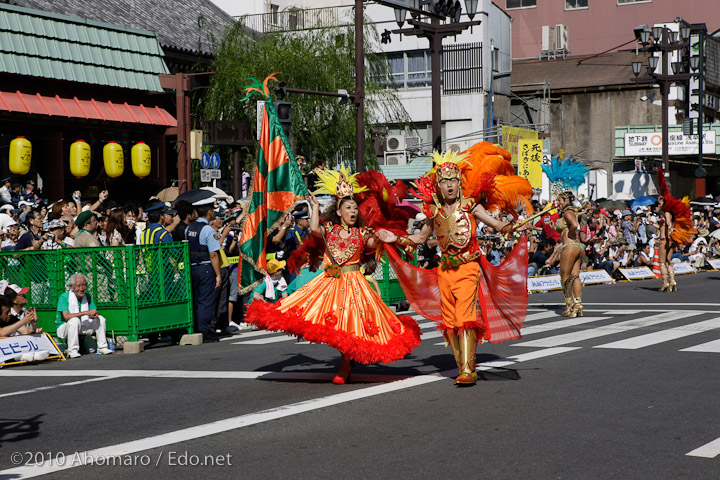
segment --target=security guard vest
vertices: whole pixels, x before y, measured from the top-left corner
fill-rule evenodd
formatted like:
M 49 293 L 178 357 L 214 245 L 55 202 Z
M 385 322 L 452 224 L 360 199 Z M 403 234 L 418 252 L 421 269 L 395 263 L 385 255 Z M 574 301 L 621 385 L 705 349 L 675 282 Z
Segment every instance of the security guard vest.
M 200 233 L 204 226 L 210 226 L 206 223 L 196 221 L 190 224 L 187 229 L 187 238 L 189 245 L 190 260 L 192 265 L 210 261 L 209 249 L 207 245 L 200 244 L 199 237 Z

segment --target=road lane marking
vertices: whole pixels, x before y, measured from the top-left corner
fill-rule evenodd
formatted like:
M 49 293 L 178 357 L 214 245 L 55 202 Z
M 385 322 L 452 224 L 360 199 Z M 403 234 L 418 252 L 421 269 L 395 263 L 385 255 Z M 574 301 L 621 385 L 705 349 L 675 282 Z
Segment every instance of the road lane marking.
M 4 371 L 0 370 L 0 377 L 97 377 L 117 378 L 126 377 L 169 378 L 217 379 L 254 379 L 272 372 L 266 371 L 194 371 L 172 370 L 59 370 L 47 370 L 24 368 L 20 370 Z
M 231 343 L 234 345 L 261 345 L 284 342 L 294 340 L 298 340 L 297 336 L 292 336 L 288 335 L 283 332 L 264 332 L 267 333 L 272 333 L 276 336 L 251 340 L 243 340 Z M 418 327 L 422 330 L 428 329 L 437 327 L 435 322 L 426 322 L 424 323 L 419 323 Z M 304 341 L 299 341 L 298 343 L 304 345 L 309 344 L 312 342 Z M 433 338 L 431 337 L 426 337 L 423 333 L 422 338 Z M 418 315 L 419 319 L 424 317 Z M 232 338 L 235 340 L 238 338 Z
M 683 312 L 673 311 L 612 324 L 596 328 L 547 337 L 533 341 L 517 343 L 510 345 L 514 347 L 520 346 L 525 347 L 554 347 L 628 331 L 698 315 L 696 312 Z
M 208 436 L 250 426 L 353 401 L 436 382 L 453 377 L 458 372 L 454 369 L 433 374 L 417 376 L 385 384 L 368 387 L 273 408 L 259 412 L 243 415 L 136 440 L 82 452 L 65 454 L 78 458 L 79 462 L 66 462 L 63 466 L 51 460 L 35 465 L 24 465 L 0 471 L 0 475 L 18 479 L 30 478 L 70 469 L 87 463 L 95 458 L 105 458 L 118 457 L 189 441 Z M 527 361 L 576 350 L 578 348 L 567 347 L 542 350 L 478 364 L 478 369 L 485 370 L 510 366 Z
M 0 394 L 0 398 L 45 391 L 61 387 L 78 385 L 86 383 L 108 380 L 115 377 L 106 376 L 108 377 L 96 377 L 88 379 L 54 385 L 38 387 L 32 389 L 13 392 L 4 394 Z
M 690 456 L 706 458 L 714 458 L 720 454 L 720 437 L 706 444 L 687 453 L 686 456 Z
M 593 348 L 622 349 L 627 349 L 632 350 L 654 345 L 661 343 L 670 341 L 720 328 L 720 318 L 715 318 L 706 321 L 685 325 L 634 337 L 627 339 L 596 346 Z

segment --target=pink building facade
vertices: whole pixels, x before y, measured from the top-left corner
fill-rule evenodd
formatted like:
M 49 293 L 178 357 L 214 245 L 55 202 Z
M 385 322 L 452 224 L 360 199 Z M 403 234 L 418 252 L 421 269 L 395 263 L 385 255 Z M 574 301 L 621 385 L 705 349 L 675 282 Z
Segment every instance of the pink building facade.
M 538 58 L 543 49 L 543 26 L 567 25 L 567 51 L 571 56 L 590 55 L 610 50 L 634 48 L 633 30 L 637 25 L 671 22 L 679 16 L 689 23 L 706 23 L 710 32 L 720 27 L 720 5 L 718 0 L 580 0 L 492 0 L 496 5 L 507 12 L 513 19 L 512 33 L 513 55 L 515 59 Z

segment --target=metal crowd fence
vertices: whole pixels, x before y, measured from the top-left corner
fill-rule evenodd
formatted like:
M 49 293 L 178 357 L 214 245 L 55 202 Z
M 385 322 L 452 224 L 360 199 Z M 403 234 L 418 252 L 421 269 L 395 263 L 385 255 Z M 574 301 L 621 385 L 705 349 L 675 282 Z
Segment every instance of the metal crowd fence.
M 76 248 L 46 251 L 0 252 L 0 277 L 12 284 L 31 288 L 27 294 L 30 306 L 35 308 L 38 316 L 38 326 L 52 335 L 56 332 L 57 307 L 59 296 L 68 289 L 67 284 L 71 275 L 78 272 L 88 276 L 88 292 L 96 303 L 99 313 L 107 319 L 107 334 L 123 335 L 135 341 L 141 335 L 157 332 L 179 329 L 192 333 L 193 321 L 192 290 L 188 242 L 174 242 L 161 244 L 120 246 L 116 247 Z

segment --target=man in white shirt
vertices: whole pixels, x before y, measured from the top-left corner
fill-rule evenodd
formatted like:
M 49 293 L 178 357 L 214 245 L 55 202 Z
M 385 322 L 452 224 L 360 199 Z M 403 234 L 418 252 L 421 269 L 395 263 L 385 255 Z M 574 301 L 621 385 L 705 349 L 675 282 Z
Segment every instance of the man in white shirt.
M 5 204 L 10 204 L 12 201 L 10 190 L 11 182 L 11 177 L 8 177 L 2 180 L 2 187 L 0 187 L 0 201 Z

